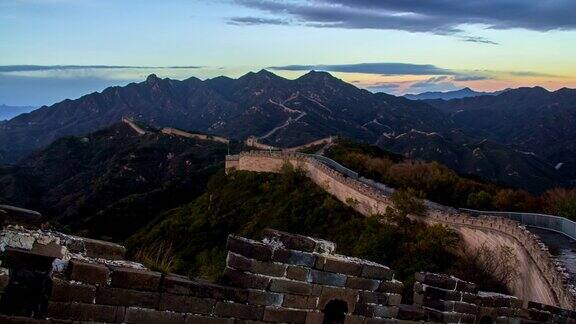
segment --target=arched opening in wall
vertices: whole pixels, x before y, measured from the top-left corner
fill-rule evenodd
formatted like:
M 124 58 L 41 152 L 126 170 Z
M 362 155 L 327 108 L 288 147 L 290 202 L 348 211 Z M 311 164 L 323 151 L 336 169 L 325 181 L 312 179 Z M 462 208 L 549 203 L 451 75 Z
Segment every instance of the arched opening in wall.
M 324 319 L 323 324 L 343 324 L 345 320 L 345 315 L 348 311 L 348 307 L 346 302 L 342 300 L 335 299 L 327 303 L 323 311 L 324 315 Z
M 481 324 L 492 324 L 493 322 L 492 318 L 486 315 L 486 316 L 481 317 L 480 321 L 478 322 Z

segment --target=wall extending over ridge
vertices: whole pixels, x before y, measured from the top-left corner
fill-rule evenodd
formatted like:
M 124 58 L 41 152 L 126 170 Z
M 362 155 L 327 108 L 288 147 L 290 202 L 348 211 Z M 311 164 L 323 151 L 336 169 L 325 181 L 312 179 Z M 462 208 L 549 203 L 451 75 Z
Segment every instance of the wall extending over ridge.
M 484 245 L 496 249 L 503 245 L 512 247 L 516 253 L 521 265 L 520 276 L 510 288 L 514 295 L 526 301 L 534 301 L 571 309 L 575 308 L 575 290 L 568 282 L 568 276 L 554 260 L 546 248 L 536 237 L 517 222 L 497 217 L 474 217 L 461 213 L 456 209 L 435 204 L 430 204 L 429 213 L 423 220 L 429 223 L 437 223 L 449 226 L 459 232 L 469 248 L 476 249 Z M 308 155 L 293 153 L 252 151 L 226 157 L 227 172 L 233 169 L 257 172 L 279 172 L 283 164 L 287 162 L 306 171 L 307 176 L 313 181 L 341 201 L 351 206 L 361 213 L 367 216 L 385 212 L 386 207 L 392 205 L 389 194 L 371 187 L 364 183 L 341 174 Z

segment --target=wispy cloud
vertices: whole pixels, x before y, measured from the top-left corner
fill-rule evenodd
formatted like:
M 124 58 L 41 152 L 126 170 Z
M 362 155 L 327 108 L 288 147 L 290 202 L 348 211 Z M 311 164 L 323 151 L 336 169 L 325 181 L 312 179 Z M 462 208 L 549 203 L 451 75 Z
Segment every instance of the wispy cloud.
M 109 65 L 4 65 L 0 67 L 0 72 L 28 72 L 51 71 L 81 70 L 98 70 L 111 69 L 116 70 L 139 69 L 139 70 L 146 69 L 196 69 L 203 68 L 200 66 L 131 66 Z
M 228 24 L 235 25 L 245 25 L 243 26 L 250 25 L 287 25 L 291 23 L 287 20 L 281 19 L 253 17 L 234 17 L 229 19 Z
M 451 70 L 438 67 L 434 65 L 426 64 L 392 63 L 359 63 L 357 64 L 317 65 L 298 65 L 276 66 L 270 67 L 268 69 L 290 71 L 304 71 L 315 70 L 332 72 L 357 73 L 387 75 L 453 75 L 457 73 Z

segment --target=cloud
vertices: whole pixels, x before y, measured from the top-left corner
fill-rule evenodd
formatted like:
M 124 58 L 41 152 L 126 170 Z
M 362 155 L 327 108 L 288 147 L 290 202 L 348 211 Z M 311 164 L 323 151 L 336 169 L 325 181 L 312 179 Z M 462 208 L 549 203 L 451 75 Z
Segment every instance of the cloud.
M 406 87 L 405 93 L 419 93 L 431 91 L 438 91 L 442 92 L 449 91 L 453 91 L 462 89 L 463 88 L 453 83 L 453 78 L 447 77 L 441 76 L 443 77 L 435 77 L 413 83 L 407 89 Z
M 235 25 L 245 25 L 243 26 L 250 25 L 288 25 L 289 23 L 288 21 L 281 19 L 275 19 L 255 17 L 234 17 L 229 19 L 228 24 Z
M 104 65 L 4 65 L 0 67 L 0 72 L 28 72 L 51 71 L 81 70 L 98 70 L 111 69 L 115 70 L 134 69 L 196 69 L 203 68 L 200 66 L 162 66 L 158 67 L 146 66 L 126 66 Z
M 576 22 L 573 15 L 576 10 L 576 1 L 572 0 L 440 0 L 412 0 L 408 1 L 390 0 L 232 0 L 237 4 L 290 20 L 291 24 L 329 28 L 370 29 L 399 30 L 411 32 L 425 32 L 442 35 L 459 35 L 463 41 L 495 45 L 495 42 L 479 37 L 463 35 L 462 25 L 478 24 L 490 29 L 508 29 L 519 28 L 537 31 L 566 30 L 576 30 Z M 244 17 L 256 21 L 257 17 Z M 265 19 L 258 23 L 266 23 Z M 270 18 L 271 23 L 276 22 Z
M 459 38 L 462 39 L 460 40 L 467 42 L 479 43 L 493 45 L 500 45 L 499 43 L 492 41 L 483 37 L 467 36 L 463 36 Z
M 465 82 L 466 81 L 475 81 L 488 80 L 493 78 L 488 76 L 482 75 L 457 75 L 452 79 L 455 81 Z
M 269 69 L 289 71 L 304 71 L 315 70 L 332 72 L 355 73 L 390 75 L 454 75 L 456 72 L 428 64 L 389 63 L 360 63 L 356 64 L 322 65 L 297 65 L 277 66 L 269 67 Z

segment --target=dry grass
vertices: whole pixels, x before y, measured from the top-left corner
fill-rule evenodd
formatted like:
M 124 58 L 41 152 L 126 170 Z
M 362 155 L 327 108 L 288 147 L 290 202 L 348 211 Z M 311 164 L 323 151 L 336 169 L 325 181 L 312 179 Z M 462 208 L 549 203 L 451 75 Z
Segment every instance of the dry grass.
M 174 264 L 174 258 L 173 254 L 172 245 L 164 242 L 161 242 L 148 246 L 139 249 L 135 256 L 136 261 L 140 262 L 150 269 L 154 271 L 158 271 L 166 274 L 172 272 Z

